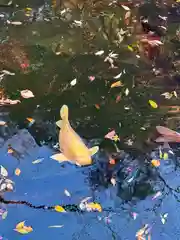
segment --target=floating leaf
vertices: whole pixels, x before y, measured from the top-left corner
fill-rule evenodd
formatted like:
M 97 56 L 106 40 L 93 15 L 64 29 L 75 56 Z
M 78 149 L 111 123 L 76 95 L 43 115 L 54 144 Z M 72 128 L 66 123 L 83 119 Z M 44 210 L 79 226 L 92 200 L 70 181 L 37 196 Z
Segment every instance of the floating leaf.
M 42 158 L 32 161 L 32 164 L 36 164 L 41 163 L 44 159 L 45 158 Z
M 64 208 L 62 206 L 58 205 L 57 205 L 53 208 L 58 212 L 66 212 Z
M 17 224 L 15 229 L 14 230 L 22 234 L 27 234 L 33 231 L 33 230 L 31 226 L 25 226 L 25 221 L 21 222 Z
M 15 171 L 15 175 L 19 176 L 21 172 L 22 171 L 18 168 L 16 168 Z
M 11 22 L 7 22 L 10 23 L 12 25 L 18 25 L 16 26 L 21 25 L 22 25 L 22 22 L 18 21 L 15 21 Z
M 156 102 L 152 100 L 149 100 L 149 104 L 150 104 L 152 108 L 157 108 L 158 106 Z
M 177 92 L 175 91 L 173 91 L 173 94 L 177 99 L 178 95 L 177 97 Z
M 81 203 L 84 203 L 91 199 L 93 197 L 87 197 L 83 199 L 82 198 Z
M 8 172 L 1 164 L 0 167 L 0 173 L 3 177 L 7 177 L 8 176 Z
M 8 211 L 5 211 L 2 215 L 2 219 L 5 220 L 8 214 Z
M 129 11 L 130 11 L 130 8 L 124 5 L 121 5 L 124 10 Z
M 167 92 L 162 93 L 164 94 L 160 94 L 163 96 L 167 99 L 171 99 L 173 95 L 174 94 Z
M 111 180 L 110 180 L 113 186 L 117 185 L 116 184 L 116 179 L 115 178 L 111 178 Z
M 129 90 L 130 89 L 126 88 L 125 93 L 126 96 L 130 95 L 129 94 Z
M 155 160 L 155 159 L 151 161 L 152 165 L 156 167 L 159 167 L 160 165 L 160 161 L 159 160 Z
M 101 56 L 104 52 L 104 50 L 101 50 L 95 53 L 96 56 Z
M 71 197 L 71 196 L 70 192 L 66 189 L 65 188 L 64 193 L 66 196 Z
M 114 79 L 118 79 L 122 76 L 122 72 L 120 73 L 114 77 Z
M 71 86 L 75 86 L 77 82 L 77 81 L 76 77 L 75 79 L 73 79 L 70 83 Z
M 27 89 L 20 91 L 22 97 L 26 99 L 31 98 L 35 97 L 34 96 L 33 92 Z
M 123 86 L 122 82 L 121 81 L 117 81 L 117 82 L 111 84 L 111 88 Z
M 51 225 L 53 226 L 48 226 L 48 228 L 61 228 L 65 225 Z
M 87 211 L 91 211 L 96 210 L 99 212 L 102 212 L 102 208 L 100 204 L 99 203 L 89 202 L 91 203 L 86 203 L 86 207 Z
M 165 224 L 167 220 L 168 214 L 169 213 L 166 213 L 162 215 L 160 213 L 161 221 L 164 225 Z

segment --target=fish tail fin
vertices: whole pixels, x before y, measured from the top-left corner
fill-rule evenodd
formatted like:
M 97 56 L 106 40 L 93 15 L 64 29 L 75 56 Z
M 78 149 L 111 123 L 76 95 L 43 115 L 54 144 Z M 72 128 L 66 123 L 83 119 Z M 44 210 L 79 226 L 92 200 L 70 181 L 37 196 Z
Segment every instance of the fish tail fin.
M 60 110 L 60 115 L 63 121 L 64 120 L 68 121 L 68 106 L 67 105 L 63 105 Z

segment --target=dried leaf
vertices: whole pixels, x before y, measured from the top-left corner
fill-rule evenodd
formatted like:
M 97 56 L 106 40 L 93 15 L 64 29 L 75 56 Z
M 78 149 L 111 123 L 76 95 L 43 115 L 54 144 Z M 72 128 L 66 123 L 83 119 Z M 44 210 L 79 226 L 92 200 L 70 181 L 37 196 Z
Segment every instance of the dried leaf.
M 121 81 L 117 81 L 117 82 L 111 84 L 111 88 L 117 87 L 124 86 Z
M 16 168 L 15 171 L 15 175 L 19 176 L 21 172 L 22 171 L 18 168 Z
M 34 96 L 33 92 L 27 89 L 20 91 L 22 97 L 26 99 L 31 98 L 35 97 Z
M 33 231 L 33 230 L 31 226 L 25 226 L 25 221 L 23 221 L 17 224 L 15 229 L 14 230 L 22 234 L 27 234 Z
M 156 102 L 152 100 L 149 100 L 149 104 L 150 104 L 152 108 L 158 108 L 158 106 Z
M 57 205 L 53 208 L 58 212 L 66 212 L 64 208 L 62 206 L 58 205 Z

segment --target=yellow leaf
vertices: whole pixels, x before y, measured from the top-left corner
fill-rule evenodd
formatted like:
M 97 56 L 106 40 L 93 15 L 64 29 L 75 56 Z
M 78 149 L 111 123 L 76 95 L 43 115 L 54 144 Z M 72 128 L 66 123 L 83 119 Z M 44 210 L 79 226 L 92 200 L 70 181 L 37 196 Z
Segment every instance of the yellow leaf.
M 21 172 L 22 171 L 18 168 L 16 168 L 15 171 L 15 175 L 19 176 Z
M 123 86 L 122 82 L 121 81 L 117 81 L 117 82 L 111 84 L 111 88 Z
M 25 221 L 23 221 L 17 224 L 15 229 L 14 230 L 22 234 L 27 234 L 33 231 L 33 230 L 31 226 L 25 226 Z
M 91 203 L 87 203 L 86 206 L 91 209 L 94 210 L 98 210 L 96 211 L 102 212 L 102 208 L 100 204 L 99 203 L 89 202 Z
M 23 228 L 25 223 L 25 221 L 21 221 L 23 222 L 19 222 L 16 226 L 16 229 Z
M 149 100 L 149 104 L 150 104 L 152 108 L 157 108 L 158 106 L 156 102 L 152 100 Z
M 58 205 L 57 205 L 53 208 L 58 212 L 66 212 L 64 208 L 62 206 Z

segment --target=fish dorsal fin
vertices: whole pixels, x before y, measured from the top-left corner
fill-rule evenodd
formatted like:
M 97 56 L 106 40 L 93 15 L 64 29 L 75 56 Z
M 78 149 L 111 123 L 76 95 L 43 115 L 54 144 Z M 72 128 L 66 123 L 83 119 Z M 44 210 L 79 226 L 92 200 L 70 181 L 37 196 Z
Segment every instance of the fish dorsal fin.
M 55 154 L 50 157 L 52 159 L 57 161 L 61 163 L 61 162 L 68 161 L 70 160 L 68 159 L 67 159 L 65 155 L 61 153 L 57 153 L 59 154 Z
M 92 156 L 98 152 L 99 148 L 98 146 L 95 146 L 89 149 L 89 151 L 91 156 Z
M 67 105 L 63 105 L 60 110 L 60 116 L 62 119 L 63 120 L 68 121 L 68 114 L 69 110 L 68 112 L 68 106 Z
M 60 129 L 62 126 L 62 120 L 60 120 L 56 122 L 56 124 Z

